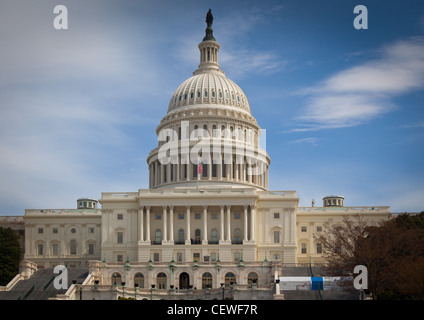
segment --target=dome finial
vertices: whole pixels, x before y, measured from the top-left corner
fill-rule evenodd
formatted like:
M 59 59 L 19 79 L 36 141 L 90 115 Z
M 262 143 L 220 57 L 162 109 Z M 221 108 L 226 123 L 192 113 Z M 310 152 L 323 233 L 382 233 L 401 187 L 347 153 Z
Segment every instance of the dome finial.
M 203 41 L 216 41 L 214 37 L 213 36 L 213 31 L 212 27 L 213 21 L 213 16 L 211 12 L 211 9 L 209 9 L 208 13 L 207 11 L 206 19 L 207 27 L 205 31 L 206 34 L 204 38 L 203 37 Z

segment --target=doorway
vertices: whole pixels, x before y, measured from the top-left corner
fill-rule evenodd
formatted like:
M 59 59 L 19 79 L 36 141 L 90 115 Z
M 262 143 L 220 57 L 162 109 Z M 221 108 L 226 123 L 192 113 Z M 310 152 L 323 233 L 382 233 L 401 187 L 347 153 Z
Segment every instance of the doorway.
M 182 289 L 188 289 L 189 287 L 189 275 L 185 272 L 184 272 L 180 274 L 179 279 L 179 288 Z

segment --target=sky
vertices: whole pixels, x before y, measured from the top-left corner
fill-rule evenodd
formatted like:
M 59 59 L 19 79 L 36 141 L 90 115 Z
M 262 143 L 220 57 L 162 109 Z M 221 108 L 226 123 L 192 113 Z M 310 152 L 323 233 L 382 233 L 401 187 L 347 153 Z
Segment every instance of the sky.
M 266 149 L 271 158 L 269 188 L 276 191 L 295 190 L 300 199 L 299 206 L 321 205 L 325 195 L 344 195 L 344 206 L 390 206 L 392 212 L 420 212 L 424 209 L 424 2 L 419 0 L 396 1 L 282 0 L 242 1 L 168 0 L 93 0 L 89 1 L 77 0 L 1 0 L 0 8 L 0 215 L 24 215 L 25 209 L 60 208 L 76 208 L 76 199 L 82 197 L 101 199 L 101 192 L 132 192 L 148 187 L 147 155 L 157 144 L 156 127 L 166 113 L 172 94 L 197 68 L 200 57 L 197 45 L 204 38 L 206 13 L 210 7 L 214 16 L 214 36 L 220 44 L 219 62 L 226 75 L 240 86 L 249 99 L 252 113 L 266 133 Z M 54 7 L 64 4 L 68 11 L 68 29 L 56 30 Z M 367 8 L 367 29 L 356 29 L 353 22 L 360 14 L 353 11 L 358 4 Z

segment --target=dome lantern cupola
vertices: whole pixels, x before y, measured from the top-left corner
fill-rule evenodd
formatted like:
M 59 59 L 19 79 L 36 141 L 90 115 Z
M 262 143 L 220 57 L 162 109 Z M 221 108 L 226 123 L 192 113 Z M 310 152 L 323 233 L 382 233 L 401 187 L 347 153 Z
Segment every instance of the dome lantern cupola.
M 200 63 L 197 70 L 193 72 L 193 76 L 201 73 L 216 72 L 223 74 L 225 74 L 220 68 L 218 61 L 218 53 L 220 46 L 219 44 L 213 36 L 213 28 L 212 30 L 213 17 L 210 8 L 206 17 L 207 27 L 205 31 L 205 36 L 202 42 L 198 45 L 200 52 Z

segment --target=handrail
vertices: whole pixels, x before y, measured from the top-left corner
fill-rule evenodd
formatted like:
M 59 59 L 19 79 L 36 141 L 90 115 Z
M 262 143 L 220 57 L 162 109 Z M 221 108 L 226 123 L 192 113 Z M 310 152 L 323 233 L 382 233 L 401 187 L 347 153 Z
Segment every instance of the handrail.
M 23 297 L 21 296 L 19 296 L 17 300 L 26 300 L 29 295 L 35 290 L 35 284 L 32 285 L 32 286 Z

